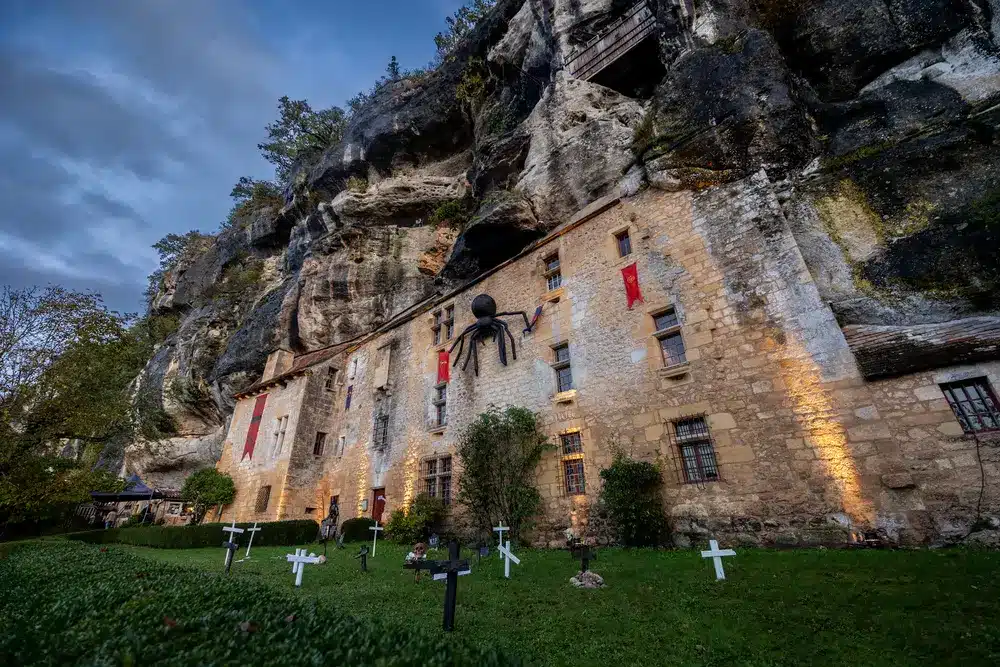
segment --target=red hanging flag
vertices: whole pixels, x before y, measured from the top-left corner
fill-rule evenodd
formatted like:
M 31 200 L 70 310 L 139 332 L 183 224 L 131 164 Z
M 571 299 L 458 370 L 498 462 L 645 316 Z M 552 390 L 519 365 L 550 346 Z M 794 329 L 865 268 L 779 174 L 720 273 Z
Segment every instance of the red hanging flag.
M 635 302 L 644 303 L 639 286 L 636 262 L 630 265 L 625 267 L 621 270 L 625 285 L 628 309 L 631 309 Z
M 449 352 L 445 350 L 441 350 L 438 354 L 438 365 L 437 369 L 438 383 L 447 383 L 450 379 L 450 357 Z
M 252 460 L 253 453 L 267 397 L 267 393 L 257 396 L 246 440 L 241 460 L 241 462 L 248 454 Z

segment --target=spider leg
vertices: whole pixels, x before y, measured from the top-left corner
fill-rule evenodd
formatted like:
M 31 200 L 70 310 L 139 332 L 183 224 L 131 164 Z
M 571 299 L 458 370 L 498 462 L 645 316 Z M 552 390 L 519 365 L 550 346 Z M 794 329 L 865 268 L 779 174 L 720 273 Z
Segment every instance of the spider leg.
M 503 321 L 499 321 L 502 328 L 501 339 L 504 331 L 510 339 L 512 357 L 515 361 L 517 359 L 516 354 L 516 345 L 515 340 L 510 330 L 508 325 Z
M 494 317 L 521 315 L 525 323 L 525 327 L 524 331 L 527 332 L 531 331 L 532 326 L 525 311 L 517 311 L 515 312 L 507 312 L 499 313 Z
M 494 333 L 495 340 L 496 338 L 500 362 L 505 366 L 507 366 L 506 346 L 504 334 L 502 328 L 502 321 L 497 320 L 495 324 L 493 325 L 496 329 Z M 500 336 L 496 336 L 498 332 Z
M 464 363 L 463 362 L 462 370 L 465 371 L 472 357 L 475 352 L 477 341 L 479 336 L 479 332 L 477 331 L 470 335 L 469 346 Z
M 478 377 L 478 370 L 479 372 L 478 363 L 478 355 L 477 346 L 473 345 L 471 349 L 474 362 L 474 370 L 477 377 Z
M 459 351 L 453 366 L 457 365 L 458 360 L 461 356 L 464 347 L 466 335 L 475 330 L 476 324 L 475 322 L 464 329 L 449 349 L 449 356 L 456 346 L 459 346 Z

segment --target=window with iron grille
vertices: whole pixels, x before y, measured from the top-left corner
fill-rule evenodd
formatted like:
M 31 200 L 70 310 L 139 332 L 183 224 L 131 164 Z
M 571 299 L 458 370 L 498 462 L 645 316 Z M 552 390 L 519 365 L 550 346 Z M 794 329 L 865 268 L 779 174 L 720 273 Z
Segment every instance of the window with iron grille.
M 375 419 L 373 445 L 375 449 L 385 449 L 388 444 L 388 429 L 389 415 L 377 415 Z
M 565 490 L 567 495 L 577 495 L 585 493 L 584 467 L 584 463 L 582 458 L 563 460 Z
M 680 454 L 684 481 L 688 483 L 701 483 L 719 480 L 719 472 L 714 451 L 714 447 L 705 417 L 694 417 L 673 422 L 673 435 Z
M 632 251 L 630 238 L 628 230 L 617 233 L 615 236 L 618 252 L 620 257 L 625 257 L 631 254 Z
M 429 459 L 424 462 L 424 490 L 430 497 L 439 497 L 445 505 L 451 505 L 451 484 L 452 462 L 451 455 L 438 458 Z
M 435 386 L 434 391 L 434 398 L 432 401 L 432 406 L 434 413 L 432 421 L 432 426 L 436 428 L 445 426 L 447 422 L 447 383 L 442 383 Z
M 678 317 L 674 308 L 669 309 L 653 315 L 655 332 L 654 336 L 658 339 L 663 361 L 665 368 L 686 362 L 685 350 Z
M 266 511 L 268 506 L 271 489 L 271 485 L 266 485 L 259 488 L 256 499 L 254 509 L 255 512 L 260 513 Z
M 981 377 L 962 381 L 942 384 L 940 386 L 950 406 L 963 429 L 967 433 L 978 433 L 996 431 L 1000 430 L 1000 406 L 986 378 Z
M 579 432 L 573 432 L 559 435 L 561 443 L 563 455 L 575 454 L 582 453 L 582 440 Z
M 336 384 L 338 369 L 333 367 L 329 367 L 327 373 L 324 388 L 327 391 L 334 391 Z
M 557 392 L 562 392 L 567 391 L 573 388 L 573 384 L 570 359 L 570 353 L 568 343 L 563 343 L 552 348 L 555 356 L 555 361 L 552 365 L 556 375 L 557 387 Z
M 544 275 L 546 279 L 547 289 L 551 291 L 561 287 L 561 276 L 560 259 L 558 253 L 548 256 L 544 261 L 545 267 Z
M 451 340 L 454 334 L 454 306 L 450 305 L 441 310 L 435 311 L 432 316 L 434 321 L 432 327 L 434 346 L 446 341 Z
M 327 434 L 323 432 L 317 432 L 314 444 L 313 456 L 322 456 L 324 450 Z

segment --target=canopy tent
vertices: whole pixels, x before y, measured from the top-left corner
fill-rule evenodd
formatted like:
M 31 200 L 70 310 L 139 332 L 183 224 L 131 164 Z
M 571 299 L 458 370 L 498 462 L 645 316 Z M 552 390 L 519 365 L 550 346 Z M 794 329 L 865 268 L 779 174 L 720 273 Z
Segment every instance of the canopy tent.
M 91 492 L 90 495 L 93 500 L 104 502 L 117 502 L 162 499 L 169 497 L 162 492 L 154 490 L 144 484 L 138 475 L 133 474 L 126 481 L 126 490 L 117 493 L 105 492 Z

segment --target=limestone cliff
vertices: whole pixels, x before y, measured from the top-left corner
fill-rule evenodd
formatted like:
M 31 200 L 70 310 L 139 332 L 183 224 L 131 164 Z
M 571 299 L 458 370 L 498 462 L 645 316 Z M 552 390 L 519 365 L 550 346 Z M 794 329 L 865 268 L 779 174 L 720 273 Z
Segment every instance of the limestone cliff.
M 192 469 L 212 463 L 220 452 L 235 393 L 258 377 L 269 351 L 279 345 L 298 352 L 349 340 L 422 298 L 496 265 L 590 202 L 618 188 L 627 194 L 643 187 L 700 189 L 764 178 L 772 184 L 816 281 L 843 325 L 915 325 L 997 314 L 1000 304 L 1000 150 L 1000 0 L 650 0 L 654 36 L 589 81 L 573 76 L 573 59 L 636 4 L 620 0 L 500 0 L 493 12 L 436 72 L 384 86 L 351 120 L 343 141 L 314 164 L 296 169 L 282 210 L 260 210 L 169 271 L 152 306 L 154 313 L 178 315 L 181 326 L 161 345 L 136 386 L 175 419 L 175 433 L 166 440 L 129 451 L 127 465 L 150 483 L 177 487 Z

